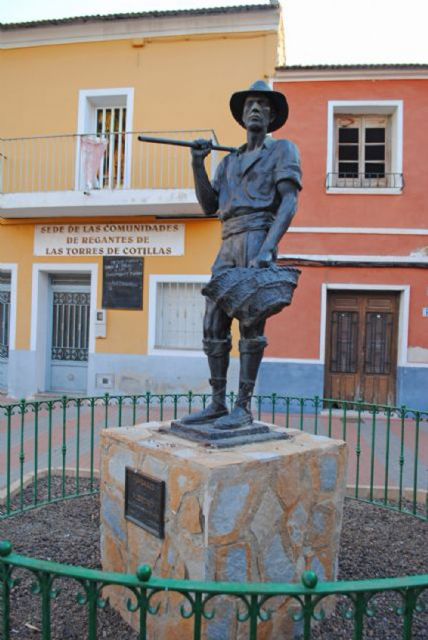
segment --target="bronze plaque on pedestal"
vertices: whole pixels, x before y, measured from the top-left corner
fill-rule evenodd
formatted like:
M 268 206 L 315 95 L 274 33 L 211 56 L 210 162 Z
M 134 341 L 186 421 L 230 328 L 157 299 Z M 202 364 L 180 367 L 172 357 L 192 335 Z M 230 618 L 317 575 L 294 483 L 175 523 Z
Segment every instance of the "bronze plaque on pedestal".
M 125 518 L 161 539 L 164 539 L 165 489 L 165 482 L 154 478 L 150 476 L 126 467 L 125 472 Z

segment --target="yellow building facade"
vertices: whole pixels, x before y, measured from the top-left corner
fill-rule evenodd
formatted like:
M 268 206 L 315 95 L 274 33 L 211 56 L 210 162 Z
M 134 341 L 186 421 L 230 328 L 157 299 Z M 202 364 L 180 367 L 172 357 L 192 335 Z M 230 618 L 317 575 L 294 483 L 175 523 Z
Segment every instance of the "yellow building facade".
M 1 26 L 0 33 L 0 74 L 4 96 L 0 103 L 1 138 L 0 159 L 0 384 L 3 392 L 17 398 L 46 393 L 128 393 L 207 390 L 208 369 L 200 345 L 204 300 L 199 291 L 207 279 L 220 241 L 219 222 L 203 217 L 194 193 L 189 149 L 139 142 L 139 134 L 181 139 L 209 138 L 232 147 L 243 143 L 244 133 L 229 114 L 229 95 L 257 80 L 272 78 L 276 64 L 282 63 L 282 27 L 279 6 L 266 6 L 163 12 Z M 212 174 L 222 155 L 213 153 L 208 168 Z

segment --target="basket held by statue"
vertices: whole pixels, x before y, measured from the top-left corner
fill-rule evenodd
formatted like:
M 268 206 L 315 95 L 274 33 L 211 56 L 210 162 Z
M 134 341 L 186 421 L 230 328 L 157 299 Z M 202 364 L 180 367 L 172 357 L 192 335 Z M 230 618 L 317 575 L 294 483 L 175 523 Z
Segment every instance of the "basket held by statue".
M 249 326 L 264 320 L 271 316 L 276 314 L 291 303 L 294 290 L 297 284 L 300 273 L 298 269 L 290 267 L 279 267 L 274 264 L 267 268 L 252 268 L 236 267 L 225 269 L 213 276 L 206 286 L 202 289 L 202 293 L 220 306 L 229 317 L 238 319 L 245 326 Z

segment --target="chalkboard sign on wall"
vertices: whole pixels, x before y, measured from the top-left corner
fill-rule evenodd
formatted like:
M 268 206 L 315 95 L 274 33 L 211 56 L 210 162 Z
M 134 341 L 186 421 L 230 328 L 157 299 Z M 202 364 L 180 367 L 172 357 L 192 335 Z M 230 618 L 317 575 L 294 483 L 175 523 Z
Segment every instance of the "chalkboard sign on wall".
M 137 257 L 110 256 L 103 258 L 103 284 L 102 307 L 108 309 L 128 309 L 141 310 L 143 307 L 143 277 L 144 265 L 143 258 Z

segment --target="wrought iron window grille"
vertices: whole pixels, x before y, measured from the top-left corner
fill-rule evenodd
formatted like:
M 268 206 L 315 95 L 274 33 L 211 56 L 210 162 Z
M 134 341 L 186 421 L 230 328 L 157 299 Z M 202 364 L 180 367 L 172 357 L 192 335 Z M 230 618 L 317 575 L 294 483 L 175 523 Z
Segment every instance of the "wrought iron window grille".
M 363 173 L 351 172 L 347 173 L 343 172 L 335 172 L 326 174 L 326 180 L 325 185 L 327 190 L 335 188 L 370 189 L 379 189 L 383 188 L 394 189 L 403 189 L 405 185 L 404 181 L 404 177 L 402 173 L 375 173 L 361 172 Z

